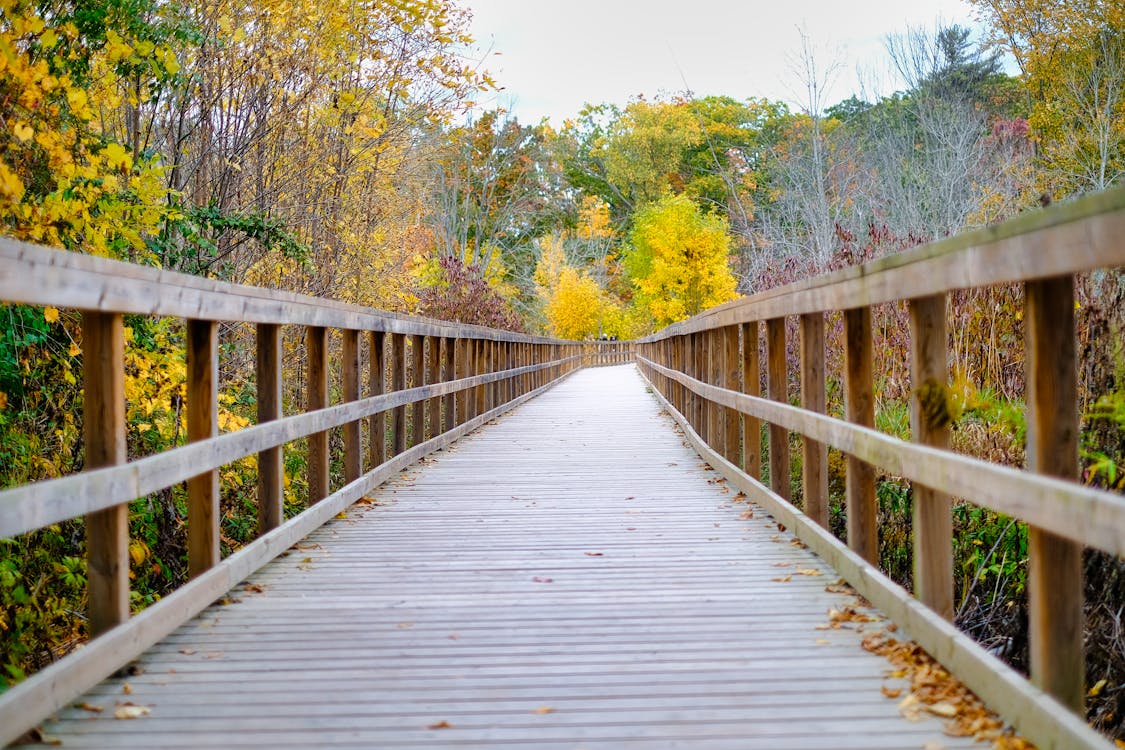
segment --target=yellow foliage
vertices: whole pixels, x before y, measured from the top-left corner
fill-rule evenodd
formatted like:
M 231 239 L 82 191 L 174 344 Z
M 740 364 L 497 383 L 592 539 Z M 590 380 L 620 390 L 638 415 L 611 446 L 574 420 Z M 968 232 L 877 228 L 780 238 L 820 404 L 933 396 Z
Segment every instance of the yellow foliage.
M 637 302 L 650 313 L 658 328 L 692 316 L 707 308 L 736 299 L 736 281 L 729 266 L 730 241 L 726 219 L 718 216 L 705 216 L 687 196 L 667 196 L 636 213 L 632 237 L 633 249 L 627 261 L 637 294 Z
M 602 325 L 604 316 L 609 306 L 598 284 L 584 272 L 571 267 L 564 267 L 559 274 L 557 285 L 553 288 L 548 299 L 545 310 L 551 335 L 566 339 L 584 339 L 597 335 Z

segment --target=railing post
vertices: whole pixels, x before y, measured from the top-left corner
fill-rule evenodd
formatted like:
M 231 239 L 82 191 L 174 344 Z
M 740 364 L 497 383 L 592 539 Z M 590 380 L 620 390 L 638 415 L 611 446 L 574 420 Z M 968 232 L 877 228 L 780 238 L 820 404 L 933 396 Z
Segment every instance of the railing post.
M 722 386 L 723 358 L 723 349 L 719 329 L 710 329 L 705 334 L 707 343 L 706 380 L 711 385 Z M 721 455 L 726 451 L 723 444 L 724 428 L 723 422 L 724 410 L 716 401 L 708 400 L 708 428 L 707 443 Z
M 358 400 L 360 395 L 360 375 L 359 330 L 345 329 L 342 333 L 341 385 L 343 402 L 353 402 Z M 343 424 L 344 462 L 344 480 L 346 484 L 357 480 L 362 474 L 361 420 L 357 420 Z
M 306 412 L 328 407 L 328 371 L 327 328 L 311 326 L 307 328 L 306 341 L 306 352 L 308 362 Z M 308 457 L 307 462 L 308 484 L 308 505 L 313 505 L 330 494 L 329 453 L 329 433 L 325 431 L 312 434 L 308 438 Z
M 756 397 L 761 395 L 760 384 L 760 365 L 759 328 L 757 320 L 742 324 L 742 392 Z M 743 446 L 742 467 L 745 472 L 756 480 L 761 480 L 761 441 L 760 420 L 749 415 L 742 414 L 742 440 Z
M 872 368 L 873 348 L 871 314 L 869 306 L 845 311 L 846 361 L 845 365 L 846 415 L 848 421 L 861 426 L 874 427 L 874 402 Z M 874 468 L 849 454 L 846 465 L 846 490 L 847 534 L 848 546 L 870 563 L 877 564 L 879 555 Z
M 455 348 L 456 339 L 444 336 L 441 340 L 441 382 L 447 382 L 454 379 Z M 455 398 L 453 393 L 448 393 L 442 397 L 442 432 L 452 429 L 454 425 L 454 408 Z
M 217 323 L 204 320 L 188 320 L 186 325 L 187 343 L 187 391 L 186 396 L 187 438 L 189 442 L 204 440 L 218 435 L 217 412 L 218 380 L 218 348 Z M 219 535 L 219 492 L 218 471 L 210 470 L 187 480 L 187 536 L 188 574 L 194 578 L 218 563 L 220 558 Z
M 1069 276 L 1025 283 L 1027 409 L 1027 462 L 1030 471 L 1068 479 L 1078 478 L 1077 374 L 1074 313 L 1074 279 Z M 1081 715 L 1084 705 L 1083 597 L 1082 546 L 1042 528 L 1029 526 L 1028 546 L 1029 564 L 1028 574 L 1031 677 L 1035 684 Z
M 124 385 L 124 345 L 123 318 L 120 313 L 83 312 L 82 336 L 84 387 L 84 406 L 83 423 L 86 470 L 125 463 L 127 457 Z M 86 515 L 85 520 L 87 555 L 88 631 L 91 639 L 129 620 L 129 566 L 128 503 L 122 504 Z
M 412 354 L 410 359 L 411 365 L 411 371 L 410 388 L 421 386 L 425 374 L 424 339 L 421 335 L 415 334 L 410 337 Z M 414 401 L 411 405 L 411 445 L 418 445 L 424 441 L 425 399 Z
M 470 354 L 470 340 L 458 337 L 455 341 L 455 357 L 454 361 L 455 373 L 455 379 L 460 380 L 468 377 L 471 373 L 469 358 Z M 468 389 L 463 389 L 456 392 L 455 405 L 455 425 L 458 426 L 465 423 L 469 417 L 468 401 L 472 391 Z
M 784 318 L 775 318 L 766 321 L 767 347 L 767 383 L 768 397 L 772 400 L 788 404 L 786 354 L 786 334 Z M 788 433 L 783 426 L 771 423 L 769 427 L 769 449 L 770 485 L 772 490 L 787 501 L 791 499 L 790 475 L 790 452 L 788 442 Z
M 386 390 L 385 384 L 386 380 L 385 334 L 379 331 L 372 331 L 369 340 L 369 370 L 368 374 L 369 392 L 371 396 L 382 395 Z M 382 411 L 372 415 L 369 419 L 370 469 L 386 461 L 386 412 Z
M 801 377 L 801 402 L 804 409 L 820 413 L 826 413 L 825 364 L 825 324 L 823 312 L 800 315 Z M 827 446 L 804 436 L 803 443 L 802 482 L 804 501 L 804 513 L 823 528 L 828 528 L 829 522 L 827 458 Z
M 723 387 L 728 390 L 735 391 L 740 389 L 740 374 L 739 327 L 735 325 L 722 329 L 722 335 L 724 342 L 724 350 L 725 370 L 723 374 Z M 724 457 L 733 464 L 737 466 L 740 460 L 740 436 L 739 411 L 728 407 L 724 411 L 724 428 L 725 432 L 723 440 L 725 448 Z
M 950 437 L 947 389 L 948 373 L 947 352 L 946 304 L 945 294 L 909 300 L 911 351 L 911 383 L 913 391 L 911 402 L 911 422 L 914 442 L 948 450 Z M 913 537 L 914 593 L 917 598 L 947 620 L 953 621 L 953 574 L 951 501 L 949 496 L 916 483 L 913 488 Z
M 405 389 L 407 360 L 405 352 L 406 338 L 405 334 L 391 333 L 390 340 L 391 392 L 396 393 Z M 395 406 L 392 412 L 392 456 L 398 455 L 404 452 L 406 448 L 406 405 Z
M 429 385 L 439 383 L 441 378 L 440 361 L 440 337 L 427 337 L 427 354 L 426 359 L 427 365 L 423 383 Z M 430 397 L 426 403 L 426 429 L 423 438 L 427 439 L 440 434 L 441 406 L 441 397 Z
M 262 323 L 256 327 L 256 347 L 257 423 L 261 424 L 278 419 L 282 416 L 282 346 L 281 325 Z M 258 532 L 262 535 L 283 523 L 284 481 L 283 450 L 281 446 L 263 450 L 258 453 Z
M 480 375 L 486 374 L 490 371 L 487 351 L 489 342 L 483 339 L 476 339 L 475 344 L 475 360 L 474 373 Z M 480 416 L 487 411 L 489 385 L 483 384 L 476 387 L 474 412 L 474 416 Z

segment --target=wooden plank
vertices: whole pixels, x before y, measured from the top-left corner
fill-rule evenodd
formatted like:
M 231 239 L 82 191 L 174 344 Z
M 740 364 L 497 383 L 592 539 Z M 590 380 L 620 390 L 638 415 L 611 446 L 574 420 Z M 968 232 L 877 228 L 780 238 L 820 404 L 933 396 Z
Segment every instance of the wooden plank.
M 0 694 L 0 744 L 11 742 L 48 715 L 70 704 L 83 692 L 115 672 L 159 640 L 196 615 L 236 584 L 332 519 L 349 506 L 423 457 L 448 447 L 458 439 L 548 389 L 534 390 L 517 401 L 474 419 L 443 435 L 391 459 L 356 482 L 345 486 L 327 498 L 250 543 L 132 618 L 127 625 L 116 628 L 36 673 L 15 687 Z M 215 690 L 214 694 L 224 701 L 229 695 L 229 690 Z
M 909 305 L 911 346 L 911 383 L 913 390 L 911 402 L 911 420 L 913 441 L 940 449 L 949 449 L 949 426 L 946 303 L 944 294 L 911 300 Z M 916 598 L 950 621 L 954 618 L 952 510 L 950 496 L 922 485 L 915 485 L 913 489 L 913 535 L 914 591 Z
M 1085 486 L 899 440 L 874 430 L 764 399 L 722 391 L 646 360 L 658 372 L 669 375 L 693 391 L 698 391 L 746 414 L 783 425 L 786 429 L 807 435 L 891 473 L 1040 526 L 1051 528 L 1059 535 L 1120 556 L 1125 555 L 1125 502 L 1117 495 Z
M 471 365 L 470 360 L 471 352 L 468 340 L 459 338 L 455 340 L 455 377 L 459 380 L 471 375 Z M 464 423 L 469 418 L 468 403 L 469 392 L 463 391 L 456 395 L 455 408 L 455 423 L 459 425 Z
M 84 466 L 86 471 L 105 466 L 124 464 L 127 458 L 124 383 L 124 352 L 123 319 L 120 314 L 92 312 L 84 312 L 82 320 L 83 386 L 83 435 L 85 446 Z M 85 521 L 87 556 L 87 615 L 89 636 L 95 637 L 129 620 L 129 557 L 128 504 L 119 504 L 87 515 Z
M 1074 280 L 1069 276 L 1029 283 L 1025 287 L 1025 319 L 1027 396 L 1027 459 L 1029 471 L 1070 479 L 1078 478 L 1078 441 L 1079 431 L 1074 308 Z M 1035 684 L 1081 715 L 1084 709 L 1085 687 L 1082 545 L 1060 537 L 1052 526 L 1030 526 L 1028 532 L 1028 580 L 1031 676 Z
M 777 318 L 766 321 L 767 361 L 767 391 L 769 399 L 782 403 L 788 403 L 788 383 L 786 355 L 786 335 L 784 318 Z M 769 426 L 769 452 L 770 486 L 775 493 L 787 500 L 791 497 L 790 476 L 790 451 L 787 430 L 781 425 L 772 422 Z
M 201 318 L 252 323 L 288 324 L 436 336 L 475 336 L 494 340 L 547 342 L 555 339 L 378 310 L 332 300 L 271 289 L 233 284 L 146 266 L 55 249 L 0 237 L 0 300 L 87 310 L 195 319 Z
M 848 422 L 865 427 L 874 427 L 874 399 L 872 366 L 873 352 L 872 327 L 870 307 L 845 310 L 845 411 Z M 868 562 L 877 563 L 879 557 L 875 476 L 874 468 L 853 455 L 848 455 L 846 461 L 846 491 L 847 537 L 849 546 Z
M 826 413 L 825 356 L 825 325 L 823 313 L 813 313 L 800 316 L 799 324 L 801 359 L 801 404 L 804 409 L 820 413 Z M 813 521 L 828 529 L 829 517 L 828 469 L 827 446 L 805 436 L 803 440 L 802 480 L 804 504 L 802 509 Z
M 743 363 L 741 389 L 743 393 L 756 397 L 760 395 L 760 340 L 757 321 L 741 324 L 741 339 Z M 761 440 L 760 421 L 752 416 L 744 413 L 742 417 L 742 443 L 743 447 L 742 464 L 743 470 L 756 479 L 761 479 Z
M 152 714 L 131 723 L 68 708 L 45 730 L 69 746 L 186 743 L 394 746 L 571 746 L 584 738 L 599 746 L 704 746 L 717 737 L 733 748 L 816 748 L 827 732 L 851 748 L 916 747 L 939 741 L 950 750 L 973 747 L 971 739 L 944 738 L 940 721 L 907 722 L 880 691 L 887 662 L 861 648 L 863 632 L 815 629 L 850 598 L 824 590 L 829 569 L 784 536 L 760 513 L 751 519 L 675 432 L 652 428 L 662 418 L 631 367 L 582 372 L 555 390 L 375 493 L 379 506 L 361 505 L 270 567 L 274 574 L 233 590 L 230 604 L 210 610 L 140 663 L 144 673 L 128 677 L 131 702 L 152 707 Z M 502 465 L 514 444 L 536 480 L 487 468 L 493 491 L 483 498 L 465 467 Z M 712 563 L 683 569 L 635 562 L 637 551 L 681 548 Z M 670 486 L 682 516 L 645 514 L 649 493 Z M 96 705 L 116 700 L 123 690 L 120 678 L 79 700 Z M 245 651 L 229 635 L 256 636 L 268 627 L 273 641 Z M 717 615 L 725 619 L 727 638 L 682 636 L 713 624 Z M 550 498 L 584 484 L 590 488 L 560 510 L 549 506 Z M 412 567 L 413 554 L 448 566 L 444 572 Z M 777 624 L 794 608 L 804 614 L 785 633 Z M 671 620 L 681 629 L 680 637 L 652 638 Z M 643 440 L 646 450 L 622 462 L 623 449 Z M 612 644 L 597 638 L 597 628 L 616 628 Z M 791 581 L 779 581 L 777 562 L 792 569 Z M 550 640 L 562 623 L 573 635 Z M 595 516 L 604 533 L 591 540 Z M 466 516 L 482 520 L 465 533 Z M 443 720 L 450 726 L 439 731 L 425 729 Z M 458 539 L 458 555 L 449 555 L 451 539 Z
M 1110 750 L 1109 742 L 1080 718 L 986 651 L 969 636 L 919 602 L 854 551 L 840 543 L 828 530 L 812 522 L 792 505 L 712 452 L 682 419 L 676 419 L 695 449 L 736 487 L 785 525 L 861 594 L 901 626 L 930 654 L 1040 748 Z
M 389 355 L 388 354 L 391 371 L 391 392 L 403 391 L 406 387 L 406 379 L 407 359 L 405 350 L 407 338 L 399 334 L 392 334 L 390 338 Z M 391 437 L 392 455 L 401 455 L 406 449 L 406 405 L 395 407 L 391 413 Z
M 187 438 L 190 443 L 204 441 L 218 434 L 217 406 L 218 388 L 218 335 L 216 322 L 203 320 L 188 320 L 186 326 L 187 351 L 186 356 L 187 381 L 186 388 L 186 404 Z M 192 578 L 199 575 L 218 563 L 220 556 L 219 538 L 220 500 L 218 471 L 213 469 L 187 479 L 187 541 L 188 573 Z
M 424 346 L 424 340 L 422 336 L 415 335 L 410 338 L 410 387 L 416 387 L 422 385 L 426 368 Z M 424 442 L 425 403 L 421 401 L 415 401 L 411 408 L 411 445 L 417 445 Z
M 369 338 L 368 394 L 373 397 L 382 395 L 386 389 L 386 376 L 387 360 L 385 350 L 385 335 L 381 332 L 371 332 Z M 369 470 L 383 463 L 387 459 L 386 442 L 387 415 L 385 411 L 379 411 L 369 417 L 369 425 L 368 429 L 370 445 L 369 452 Z
M 440 347 L 441 371 L 439 380 L 447 383 L 455 378 L 455 358 L 456 354 L 455 339 L 442 337 Z M 442 397 L 441 403 L 442 417 L 442 431 L 450 430 L 455 426 L 454 419 L 454 395 L 450 393 Z
M 426 369 L 423 380 L 423 384 L 431 384 L 441 382 L 442 378 L 440 353 L 441 343 L 441 338 L 427 338 Z M 424 437 L 427 440 L 441 432 L 441 397 L 434 397 L 426 400 L 426 431 Z
M 706 344 L 706 358 L 705 365 L 708 375 L 709 382 L 714 385 L 722 386 L 723 356 L 722 342 L 717 328 L 704 333 Z M 709 401 L 707 405 L 708 439 L 710 444 L 723 451 L 722 438 L 725 433 L 725 427 L 723 423 L 723 409 L 715 402 Z
M 341 362 L 341 385 L 343 402 L 354 402 L 360 399 L 360 371 L 359 330 L 343 330 L 342 335 Z M 344 482 L 349 483 L 359 478 L 363 472 L 362 461 L 361 422 L 356 420 L 343 425 L 344 457 Z
M 306 386 L 306 411 L 313 411 L 329 407 L 328 373 L 327 329 L 320 327 L 309 327 L 306 331 L 306 355 L 307 363 Z M 325 431 L 311 434 L 308 438 L 307 471 L 308 494 L 307 503 L 311 506 L 330 494 L 329 432 Z
M 740 369 L 741 365 L 740 340 L 740 332 L 738 326 L 732 326 L 723 330 L 722 334 L 724 343 L 724 358 L 723 387 L 729 390 L 739 390 L 741 386 Z M 724 410 L 723 420 L 725 432 L 723 442 L 725 447 L 724 456 L 733 463 L 739 463 L 741 454 L 741 435 L 740 414 L 727 406 Z
M 257 422 L 263 424 L 282 418 L 282 349 L 281 326 L 272 324 L 258 324 L 256 331 L 256 366 Z M 263 534 L 280 525 L 284 520 L 283 506 L 284 496 L 284 472 L 282 448 L 278 446 L 258 451 L 258 534 Z
M 130 462 L 123 466 L 108 467 L 52 480 L 46 480 L 0 492 L 0 537 L 15 535 L 56 522 L 117 505 L 122 497 L 141 497 L 190 478 L 203 470 L 210 470 L 268 448 L 277 446 L 421 399 L 472 388 L 504 376 L 493 374 L 370 397 L 357 402 L 340 404 L 316 412 L 300 414 L 222 435 L 203 442 L 190 444 Z M 540 371 L 549 364 L 529 366 L 528 371 Z

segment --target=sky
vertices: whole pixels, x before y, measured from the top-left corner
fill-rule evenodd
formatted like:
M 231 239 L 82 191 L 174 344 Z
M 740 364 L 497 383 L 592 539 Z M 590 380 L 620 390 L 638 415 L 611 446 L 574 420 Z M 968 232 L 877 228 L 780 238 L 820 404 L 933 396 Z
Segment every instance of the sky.
M 461 0 L 474 13 L 473 30 L 481 55 L 503 89 L 488 106 L 501 106 L 513 112 L 521 122 L 534 123 L 547 116 L 555 126 L 576 115 L 584 103 L 612 102 L 622 106 L 639 94 L 648 98 L 690 90 L 695 96 L 726 95 L 740 100 L 761 96 L 797 105 L 803 96 L 801 77 L 795 72 L 794 57 L 801 52 L 801 28 L 805 29 L 819 66 L 837 63 L 838 72 L 824 102 L 831 105 L 863 90 L 887 94 L 901 87 L 888 70 L 883 44 L 886 34 L 921 26 L 931 30 L 937 20 L 974 27 L 972 8 L 963 0 L 863 0 L 859 2 L 799 0 Z

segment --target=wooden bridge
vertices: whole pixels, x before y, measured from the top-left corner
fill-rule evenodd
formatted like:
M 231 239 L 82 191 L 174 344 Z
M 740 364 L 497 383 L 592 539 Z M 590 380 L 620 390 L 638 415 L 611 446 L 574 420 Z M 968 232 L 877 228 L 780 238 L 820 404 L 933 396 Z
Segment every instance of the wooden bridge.
M 1025 215 L 1017 221 L 719 307 L 639 342 L 605 344 L 558 341 L 404 316 L 0 241 L 0 300 L 82 310 L 85 472 L 0 492 L 0 536 L 12 536 L 75 517 L 86 517 L 92 641 L 0 696 L 0 742 L 15 742 L 33 725 L 65 747 L 145 746 L 869 748 L 972 747 L 974 740 L 944 736 L 944 722 L 962 709 L 947 703 L 911 711 L 910 686 L 872 647 L 889 637 L 913 639 L 1039 748 L 1110 747 L 1073 712 L 1083 701 L 1081 554 L 1086 546 L 1125 556 L 1125 501 L 1078 483 L 1073 274 L 1125 265 L 1125 190 Z M 914 383 L 946 382 L 946 296 L 953 290 L 1002 283 L 1025 285 L 1028 469 L 998 466 L 950 452 L 947 429 L 914 405 L 913 443 L 874 430 L 871 305 L 909 299 Z M 986 506 L 1030 523 L 1032 682 L 1011 671 L 952 626 L 951 496 Z M 126 462 L 123 390 L 123 314 L 186 319 L 188 445 Z M 182 482 L 187 482 L 189 583 L 130 618 L 127 503 Z M 876 570 L 875 466 L 914 481 L 915 599 Z M 218 435 L 218 322 L 257 328 L 258 425 Z M 222 560 L 219 545 L 219 468 L 247 456 L 257 456 L 260 537 Z M 846 419 L 826 416 L 824 315 L 844 314 Z M 281 411 L 282 327 L 302 327 L 306 411 L 286 417 Z M 281 448 L 303 438 L 307 446 L 308 510 L 285 519 Z M 847 453 L 847 544 L 827 532 L 827 446 Z M 800 325 L 800 406 L 787 391 L 785 319 Z M 802 435 L 803 512 L 789 503 L 789 433 Z M 770 452 L 763 468 L 762 424 Z

